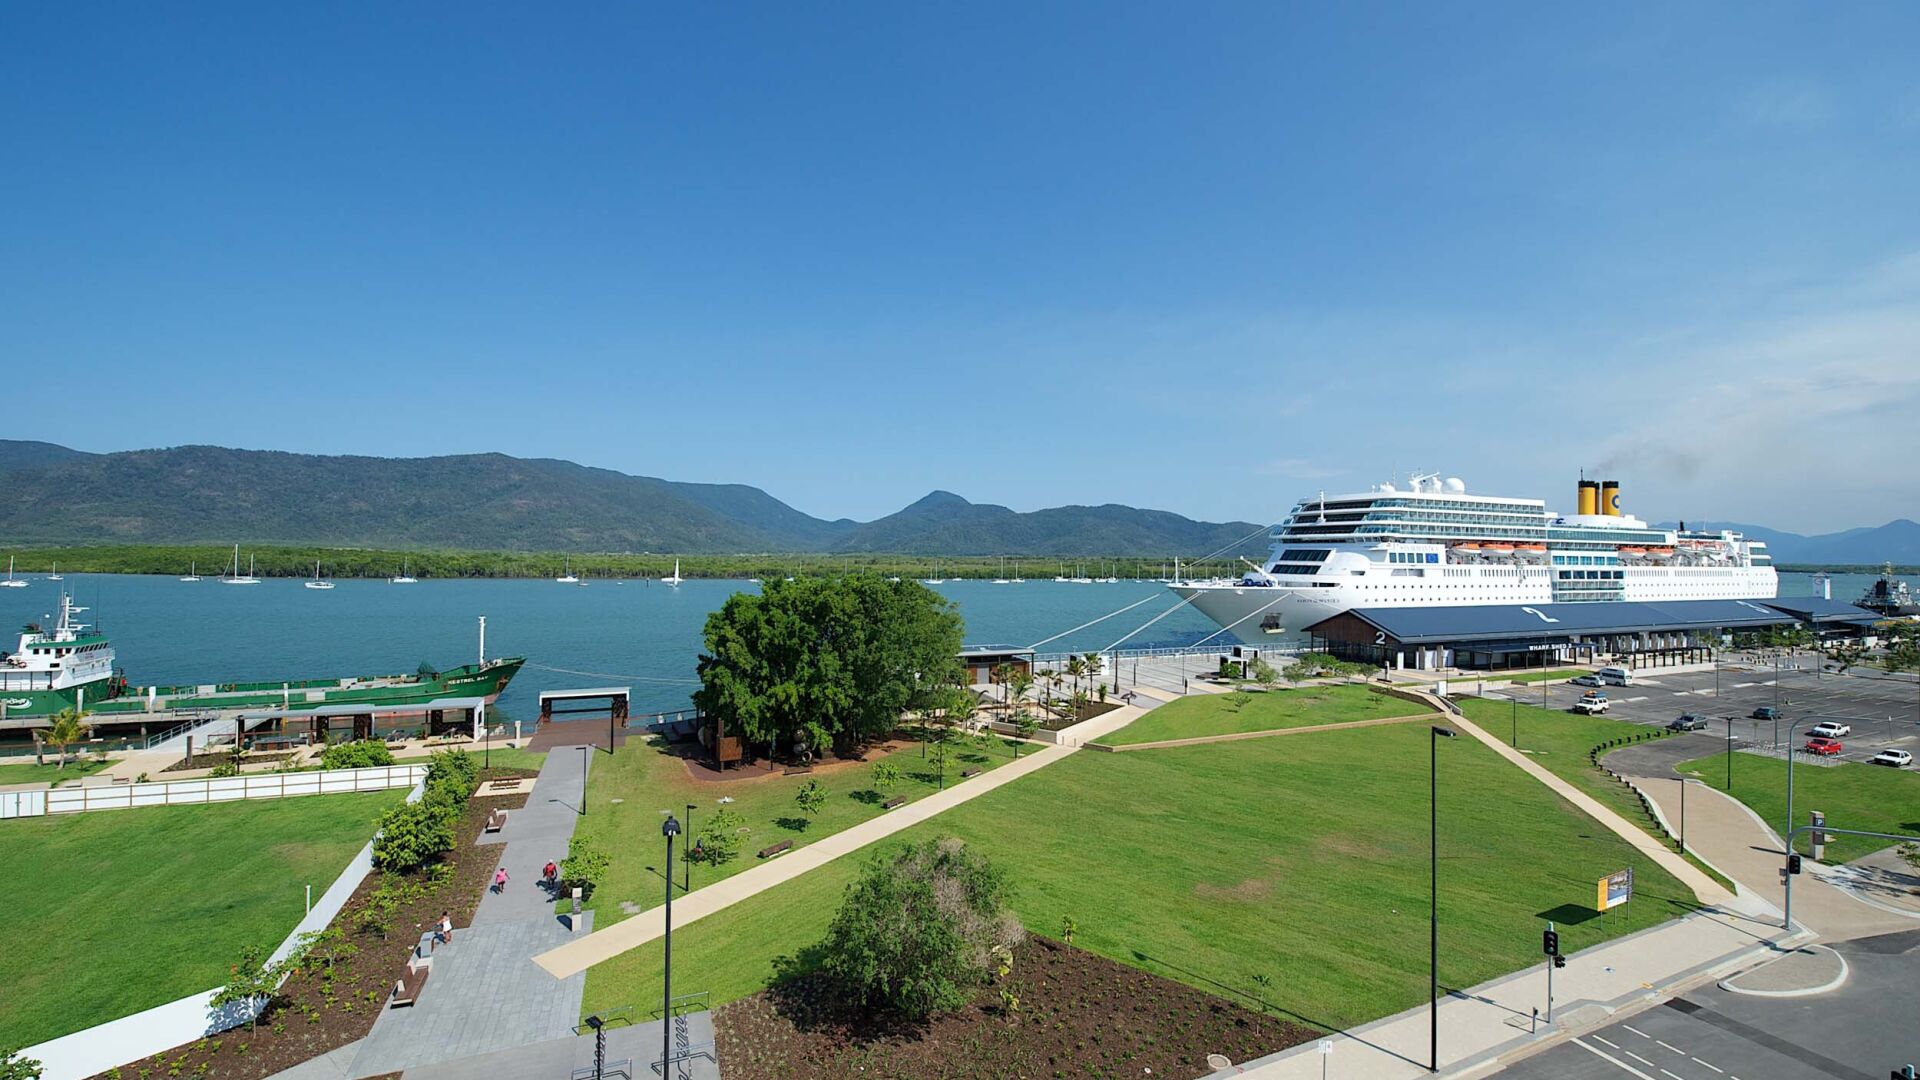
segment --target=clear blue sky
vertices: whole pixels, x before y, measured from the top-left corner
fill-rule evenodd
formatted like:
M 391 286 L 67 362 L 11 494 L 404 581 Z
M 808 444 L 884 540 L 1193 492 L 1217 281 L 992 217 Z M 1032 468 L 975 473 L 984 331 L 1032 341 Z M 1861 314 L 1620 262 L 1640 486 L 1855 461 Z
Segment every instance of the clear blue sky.
M 398 456 L 500 449 L 679 479 L 749 482 L 820 516 L 877 517 L 937 487 L 1018 508 L 1115 500 L 1213 518 L 1273 519 L 1300 494 L 1357 487 L 1418 466 L 1565 506 L 1578 468 L 1619 474 L 1631 509 L 1650 517 L 1737 518 L 1802 529 L 1842 528 L 1914 513 L 1920 421 L 1920 5 L 906 4 L 838 5 L 209 5 L 13 5 L 0 46 L 0 349 L 8 436 L 103 450 L 189 443 Z

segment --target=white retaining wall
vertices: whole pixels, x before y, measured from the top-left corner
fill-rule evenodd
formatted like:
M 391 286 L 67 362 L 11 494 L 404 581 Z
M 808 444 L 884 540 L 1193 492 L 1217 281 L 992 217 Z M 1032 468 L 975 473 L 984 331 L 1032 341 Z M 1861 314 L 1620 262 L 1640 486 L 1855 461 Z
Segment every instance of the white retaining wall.
M 142 783 L 81 786 L 30 792 L 0 792 L 0 819 L 148 806 L 193 805 L 244 800 L 374 791 L 416 786 L 425 778 L 426 766 L 422 764 L 308 772 L 246 774 L 234 777 Z
M 217 990 L 209 990 L 27 1048 L 22 1056 L 42 1062 L 44 1080 L 81 1080 L 101 1072 L 247 1023 L 251 1010 L 245 1005 L 231 1005 L 216 1009 L 210 1002 Z M 295 948 L 301 935 L 326 927 L 372 870 L 372 843 L 370 839 L 272 955 L 273 962 L 283 959 Z M 407 802 L 419 801 L 424 791 L 424 766 L 407 766 L 421 770 L 422 778 L 408 795 Z

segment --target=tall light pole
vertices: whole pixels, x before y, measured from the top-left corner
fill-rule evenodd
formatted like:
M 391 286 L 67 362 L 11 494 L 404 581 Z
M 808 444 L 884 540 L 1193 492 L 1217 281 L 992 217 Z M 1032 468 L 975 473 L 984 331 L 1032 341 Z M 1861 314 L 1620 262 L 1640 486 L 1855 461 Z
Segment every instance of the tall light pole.
M 1438 951 L 1437 916 L 1437 741 L 1439 737 L 1455 737 L 1457 731 L 1435 725 L 1430 728 L 1430 1072 L 1437 1072 L 1437 1017 L 1438 995 L 1437 967 Z
M 1734 717 L 1728 716 L 1724 718 L 1727 726 L 1726 749 L 1726 791 L 1731 794 L 1732 769 L 1733 727 Z
M 687 855 L 683 856 L 684 869 L 683 873 L 685 880 L 683 886 L 683 892 L 690 892 L 690 872 L 692 860 L 690 856 L 698 842 L 692 825 L 696 804 L 684 804 L 688 814 L 686 825 L 687 834 L 691 837 Z
M 671 922 L 673 839 L 680 831 L 680 823 L 670 813 L 662 825 L 662 833 L 666 842 L 666 856 L 665 928 L 663 938 L 663 1031 L 661 1069 L 662 1080 L 666 1080 L 670 1066 L 672 1021 L 671 971 Z

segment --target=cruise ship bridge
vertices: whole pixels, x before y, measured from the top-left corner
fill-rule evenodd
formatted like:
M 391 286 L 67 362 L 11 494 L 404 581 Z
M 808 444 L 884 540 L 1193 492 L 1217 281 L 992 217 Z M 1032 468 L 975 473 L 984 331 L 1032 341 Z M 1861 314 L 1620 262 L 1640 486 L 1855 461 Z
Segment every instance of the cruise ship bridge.
M 1798 597 L 1761 600 L 1621 601 L 1488 605 L 1363 607 L 1348 610 L 1306 628 L 1315 648 L 1352 661 L 1399 669 L 1435 670 L 1440 668 L 1505 669 L 1592 661 L 1602 653 L 1636 667 L 1672 666 L 1709 660 L 1725 633 L 1805 625 L 1822 635 L 1859 634 L 1882 618 L 1871 611 L 1828 599 Z

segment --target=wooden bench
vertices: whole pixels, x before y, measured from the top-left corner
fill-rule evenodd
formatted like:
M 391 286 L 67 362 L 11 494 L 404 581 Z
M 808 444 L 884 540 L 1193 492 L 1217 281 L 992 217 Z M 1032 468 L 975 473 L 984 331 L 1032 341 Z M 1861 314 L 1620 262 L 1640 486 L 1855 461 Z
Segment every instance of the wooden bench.
M 509 811 L 503 808 L 497 808 L 489 812 L 484 828 L 484 832 L 489 833 L 498 832 L 502 830 L 507 821 Z
M 793 841 L 785 840 L 758 851 L 758 857 L 764 859 L 777 856 L 793 848 Z
M 961 771 L 960 775 L 963 780 L 978 775 L 983 771 L 979 768 L 966 769 Z
M 403 977 L 396 982 L 390 1002 L 390 1008 L 409 1007 L 415 1004 L 431 970 L 430 966 L 423 965 L 415 967 L 410 967 Z
M 516 789 L 522 784 L 522 777 L 493 779 L 490 783 L 493 791 L 504 791 Z
M 884 809 L 889 810 L 894 809 L 906 804 L 908 800 L 906 796 L 897 796 L 882 803 Z

